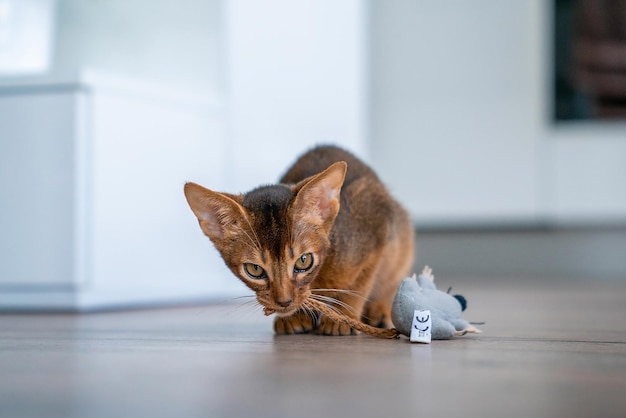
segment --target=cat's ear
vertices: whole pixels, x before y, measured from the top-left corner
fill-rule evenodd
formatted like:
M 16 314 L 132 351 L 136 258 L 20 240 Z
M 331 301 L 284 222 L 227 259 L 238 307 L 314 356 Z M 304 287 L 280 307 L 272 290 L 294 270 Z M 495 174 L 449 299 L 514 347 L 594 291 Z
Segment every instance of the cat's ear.
M 296 186 L 296 197 L 293 204 L 293 208 L 301 219 L 316 225 L 330 227 L 338 213 L 340 205 L 339 201 L 341 188 L 344 181 L 347 169 L 347 162 L 340 161 L 333 164 L 322 172 L 309 178 L 304 180 Z
M 184 192 L 188 203 L 191 209 L 198 219 L 202 230 L 212 241 L 223 239 L 229 232 L 239 228 L 242 220 L 245 216 L 241 207 L 234 199 L 234 196 L 212 191 L 194 183 L 185 183 Z

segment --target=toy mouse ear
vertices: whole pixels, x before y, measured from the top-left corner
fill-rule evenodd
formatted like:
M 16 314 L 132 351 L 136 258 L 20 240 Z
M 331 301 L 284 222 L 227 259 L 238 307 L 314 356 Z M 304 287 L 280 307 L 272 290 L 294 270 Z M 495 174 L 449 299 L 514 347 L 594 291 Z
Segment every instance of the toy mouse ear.
M 454 298 L 458 300 L 461 306 L 463 312 L 464 311 L 465 311 L 467 307 L 467 302 L 464 296 L 460 295 L 456 294 L 458 295 L 453 295 Z

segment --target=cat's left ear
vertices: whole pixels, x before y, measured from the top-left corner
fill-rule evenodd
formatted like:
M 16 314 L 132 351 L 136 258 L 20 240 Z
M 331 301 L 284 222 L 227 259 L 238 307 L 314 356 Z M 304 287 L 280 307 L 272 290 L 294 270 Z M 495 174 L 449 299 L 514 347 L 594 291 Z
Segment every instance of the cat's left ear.
M 321 173 L 304 180 L 296 186 L 297 190 L 297 195 L 292 207 L 298 213 L 298 217 L 310 223 L 320 226 L 330 228 L 339 210 L 340 204 L 339 200 L 341 188 L 344 181 L 347 169 L 347 162 L 341 161 L 333 164 Z
M 194 183 L 185 183 L 184 192 L 189 205 L 192 210 L 198 219 L 202 230 L 215 244 L 228 235 L 239 230 L 242 221 L 245 217 L 240 205 L 235 201 L 234 196 L 229 195 L 212 191 Z

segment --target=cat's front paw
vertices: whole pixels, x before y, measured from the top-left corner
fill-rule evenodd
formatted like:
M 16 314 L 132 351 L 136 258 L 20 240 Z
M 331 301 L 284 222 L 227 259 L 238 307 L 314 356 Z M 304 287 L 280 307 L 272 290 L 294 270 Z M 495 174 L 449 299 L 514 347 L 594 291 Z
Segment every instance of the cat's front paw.
M 349 325 L 342 323 L 338 323 L 327 317 L 322 317 L 316 331 L 317 334 L 329 336 L 335 336 L 356 335 L 357 331 L 353 330 Z
M 292 315 L 287 317 L 277 317 L 274 321 L 274 329 L 275 333 L 280 335 L 289 334 L 301 334 L 310 332 L 316 328 L 317 320 L 314 315 L 308 312 L 299 311 Z

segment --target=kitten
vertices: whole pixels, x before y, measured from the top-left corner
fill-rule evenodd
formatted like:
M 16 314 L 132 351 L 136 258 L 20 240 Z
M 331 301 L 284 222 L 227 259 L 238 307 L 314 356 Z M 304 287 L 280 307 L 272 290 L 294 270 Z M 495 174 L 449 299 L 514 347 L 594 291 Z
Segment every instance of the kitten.
M 348 152 L 333 146 L 316 147 L 301 156 L 276 185 L 262 186 L 241 195 L 214 192 L 194 183 L 186 183 L 184 190 L 188 203 L 198 219 L 202 230 L 211 240 L 232 272 L 256 293 L 256 297 L 267 313 L 277 313 L 273 328 L 277 334 L 307 333 L 313 331 L 325 335 L 347 335 L 356 333 L 348 325 L 336 322 L 307 306 L 307 299 L 316 299 L 353 318 L 378 327 L 390 327 L 391 303 L 401 279 L 407 276 L 413 260 L 413 228 L 407 212 L 393 199 L 372 169 Z

